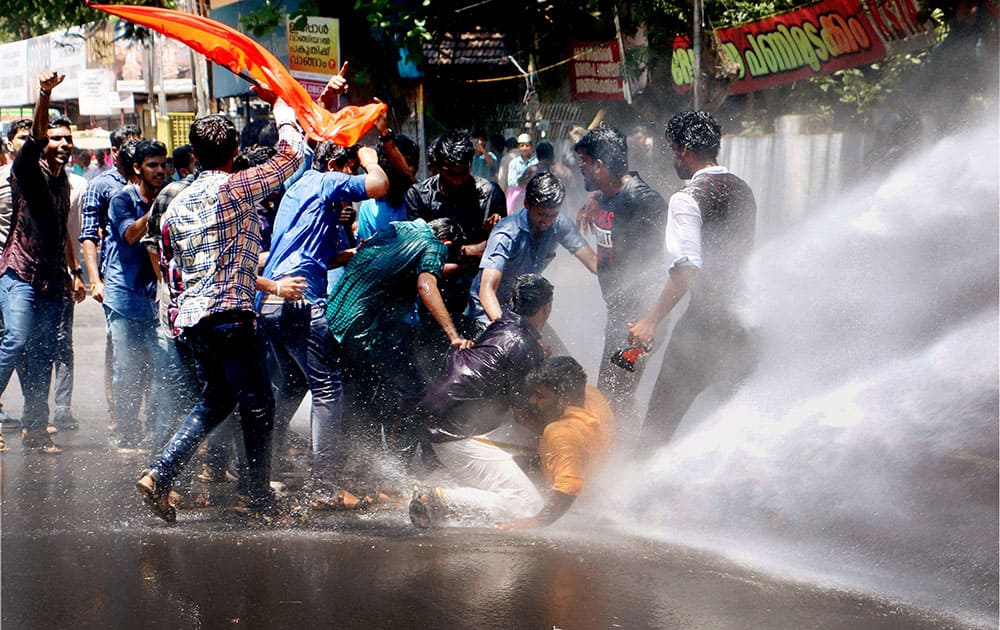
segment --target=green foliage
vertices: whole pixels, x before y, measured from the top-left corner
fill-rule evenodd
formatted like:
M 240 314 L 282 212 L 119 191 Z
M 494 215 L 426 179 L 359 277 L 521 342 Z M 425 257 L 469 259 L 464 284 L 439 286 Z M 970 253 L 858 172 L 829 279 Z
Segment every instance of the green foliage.
M 0 0 L 0 38 L 6 41 L 26 39 L 64 28 L 91 23 L 103 24 L 110 18 L 108 14 L 90 9 L 81 0 Z M 173 0 L 129 0 L 129 4 L 170 8 L 175 8 L 176 4 Z

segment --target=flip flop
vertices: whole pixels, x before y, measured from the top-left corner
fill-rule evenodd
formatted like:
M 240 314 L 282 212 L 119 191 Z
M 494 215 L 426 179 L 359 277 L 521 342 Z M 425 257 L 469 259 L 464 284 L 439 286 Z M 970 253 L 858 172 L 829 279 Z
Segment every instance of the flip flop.
M 176 520 L 176 511 L 174 506 L 170 505 L 168 493 L 163 491 L 149 469 L 146 469 L 135 485 L 135 486 L 150 511 L 168 523 L 174 523 Z M 152 488 L 142 482 L 147 477 L 152 481 Z

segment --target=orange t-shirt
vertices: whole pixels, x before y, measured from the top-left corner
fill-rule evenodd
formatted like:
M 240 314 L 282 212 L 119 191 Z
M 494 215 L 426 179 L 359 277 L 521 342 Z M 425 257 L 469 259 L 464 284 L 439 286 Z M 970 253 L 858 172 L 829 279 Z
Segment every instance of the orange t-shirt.
M 584 407 L 566 406 L 563 418 L 547 425 L 539 442 L 539 454 L 542 472 L 547 486 L 566 495 L 576 496 L 582 491 L 585 473 L 593 472 L 594 464 L 600 461 L 610 449 L 613 432 L 613 415 L 606 399 L 595 387 L 587 386 Z

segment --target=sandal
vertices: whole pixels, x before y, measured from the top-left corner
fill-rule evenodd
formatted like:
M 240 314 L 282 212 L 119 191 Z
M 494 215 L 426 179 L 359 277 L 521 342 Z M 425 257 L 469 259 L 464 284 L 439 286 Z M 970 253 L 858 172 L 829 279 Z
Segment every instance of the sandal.
M 0 452 L 3 452 L 7 450 L 6 445 L 2 432 L 0 432 Z
M 362 506 L 363 501 L 355 495 L 345 490 L 342 490 L 332 495 L 322 492 L 315 492 L 311 495 L 309 503 L 310 509 L 318 511 L 339 510 L 352 510 L 357 509 Z
M 23 429 L 21 433 L 22 439 L 22 444 L 24 448 L 29 449 L 47 454 L 57 454 L 61 453 L 63 449 L 54 443 L 47 431 L 44 429 L 33 430 Z
M 169 500 L 169 491 L 162 488 L 150 469 L 146 469 L 135 485 L 136 488 L 151 512 L 168 523 L 174 523 L 176 519 L 176 510 Z

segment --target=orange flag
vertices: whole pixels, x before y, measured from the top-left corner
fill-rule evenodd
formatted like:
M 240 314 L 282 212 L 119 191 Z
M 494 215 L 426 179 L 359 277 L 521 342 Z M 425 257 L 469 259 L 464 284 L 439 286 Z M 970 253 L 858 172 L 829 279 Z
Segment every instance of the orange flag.
M 239 31 L 213 20 L 184 12 L 153 7 L 126 5 L 87 5 L 93 9 L 103 11 L 143 26 L 183 43 L 212 61 L 240 75 L 246 74 L 280 97 L 295 110 L 300 123 L 307 134 L 345 146 L 354 145 L 374 124 L 387 105 L 379 103 L 362 106 L 348 106 L 332 113 L 313 101 L 305 89 L 270 52 Z

